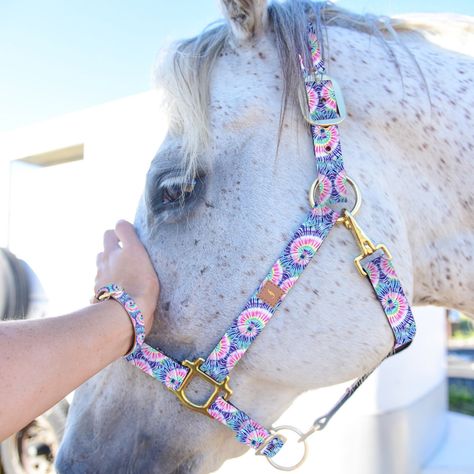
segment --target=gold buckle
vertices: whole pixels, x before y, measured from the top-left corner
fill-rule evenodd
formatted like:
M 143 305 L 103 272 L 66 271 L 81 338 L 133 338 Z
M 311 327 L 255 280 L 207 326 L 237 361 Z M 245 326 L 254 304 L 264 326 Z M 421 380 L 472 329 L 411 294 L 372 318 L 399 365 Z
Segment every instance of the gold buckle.
M 112 292 L 108 291 L 104 291 L 94 297 L 99 301 L 104 301 L 110 299 Z
M 220 392 L 224 392 L 223 399 L 227 401 L 232 396 L 232 391 L 228 385 L 230 377 L 228 375 L 222 382 L 218 382 L 201 370 L 200 367 L 204 362 L 204 358 L 198 358 L 194 361 L 185 360 L 181 364 L 189 369 L 189 370 L 185 378 L 180 386 L 177 390 L 171 390 L 178 398 L 183 405 L 190 409 L 210 416 L 207 410 L 211 404 L 215 401 Z M 207 382 L 211 384 L 214 388 L 213 392 L 204 404 L 200 405 L 193 402 L 188 399 L 184 390 L 189 384 L 195 375 L 198 375 Z
M 362 252 L 359 256 L 354 259 L 354 262 L 359 272 L 363 276 L 368 276 L 361 264 L 361 260 L 371 255 L 378 250 L 383 250 L 389 260 L 392 260 L 392 255 L 384 244 L 374 245 L 372 241 L 367 237 L 357 223 L 350 211 L 344 209 L 342 218 L 343 222 L 347 229 L 351 230 Z
M 330 81 L 332 84 L 332 89 L 334 92 L 337 108 L 338 117 L 329 119 L 312 120 L 309 113 L 305 115 L 306 121 L 313 125 L 321 126 L 325 126 L 336 125 L 342 122 L 347 116 L 347 114 L 342 92 L 339 85 L 335 79 L 328 75 L 316 73 L 316 74 L 307 76 L 305 79 L 305 83 L 315 82 Z

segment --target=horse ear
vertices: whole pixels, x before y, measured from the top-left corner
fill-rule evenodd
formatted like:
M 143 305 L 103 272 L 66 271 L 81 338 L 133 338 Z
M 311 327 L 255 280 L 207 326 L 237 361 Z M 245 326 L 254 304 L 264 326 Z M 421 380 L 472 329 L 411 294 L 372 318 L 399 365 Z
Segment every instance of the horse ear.
M 221 5 L 225 15 L 231 26 L 234 36 L 239 40 L 247 40 L 257 36 L 264 31 L 267 20 L 267 0 L 220 0 Z

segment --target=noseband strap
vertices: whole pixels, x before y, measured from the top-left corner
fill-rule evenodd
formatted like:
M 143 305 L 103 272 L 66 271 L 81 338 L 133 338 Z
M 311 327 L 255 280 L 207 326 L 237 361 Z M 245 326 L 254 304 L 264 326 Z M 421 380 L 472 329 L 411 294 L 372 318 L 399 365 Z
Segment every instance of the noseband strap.
M 308 34 L 308 46 L 312 64 L 306 65 L 300 55 L 303 78 L 305 83 L 308 103 L 308 114 L 305 118 L 310 124 L 317 169 L 317 178 L 313 184 L 310 199 L 311 209 L 264 278 L 207 358 L 180 363 L 145 343 L 125 358 L 131 363 L 147 374 L 162 382 L 169 390 L 176 394 L 185 406 L 215 419 L 234 431 L 238 440 L 268 458 L 273 457 L 283 446 L 285 438 L 276 432 L 263 426 L 228 401 L 233 392 L 228 385 L 230 373 L 269 322 L 291 289 L 295 284 L 337 222 L 343 223 L 353 234 L 362 252 L 354 261 L 361 275 L 367 276 L 394 335 L 394 347 L 387 357 L 407 348 L 414 338 L 416 327 L 410 307 L 394 269 L 388 249 L 383 245 L 374 245 L 361 230 L 353 216 L 361 206 L 358 201 L 352 212 L 345 210 L 339 213 L 328 206 L 347 202 L 347 182 L 353 182 L 347 177 L 344 167 L 338 124 L 345 118 L 345 107 L 336 81 L 327 75 L 315 29 L 310 24 Z M 309 431 L 300 437 L 301 442 L 311 434 L 324 428 L 332 417 L 375 369 L 356 380 L 328 413 L 316 419 Z M 194 377 L 198 377 L 213 386 L 213 392 L 205 403 L 197 404 L 188 399 L 185 389 Z M 279 467 L 273 460 L 272 465 Z

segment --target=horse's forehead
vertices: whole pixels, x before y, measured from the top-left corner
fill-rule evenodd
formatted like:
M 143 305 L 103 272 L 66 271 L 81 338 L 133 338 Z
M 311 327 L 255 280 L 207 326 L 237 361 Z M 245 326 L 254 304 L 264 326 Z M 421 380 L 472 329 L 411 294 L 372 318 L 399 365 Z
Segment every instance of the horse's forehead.
M 228 123 L 237 116 L 241 119 L 250 114 L 252 117 L 256 112 L 267 116 L 280 108 L 282 84 L 281 68 L 277 52 L 269 37 L 264 37 L 254 45 L 242 47 L 237 49 L 232 46 L 222 52 L 213 70 L 211 89 L 211 109 L 216 115 L 220 112 L 226 116 L 225 121 Z M 257 118 L 264 118 L 260 114 Z

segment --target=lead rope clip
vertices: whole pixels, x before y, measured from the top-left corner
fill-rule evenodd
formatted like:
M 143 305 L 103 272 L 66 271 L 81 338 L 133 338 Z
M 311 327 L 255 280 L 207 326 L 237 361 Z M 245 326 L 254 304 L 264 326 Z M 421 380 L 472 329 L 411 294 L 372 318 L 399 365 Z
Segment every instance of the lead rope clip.
M 305 442 L 309 436 L 310 437 L 313 434 L 318 431 L 320 431 L 325 428 L 326 425 L 330 418 L 326 415 L 319 418 L 314 421 L 311 428 L 299 438 L 298 442 Z
M 375 245 L 366 235 L 359 226 L 352 213 L 345 209 L 342 216 L 342 221 L 346 228 L 352 232 L 361 251 L 360 255 L 354 259 L 354 263 L 362 277 L 368 275 L 362 266 L 361 261 L 374 253 L 378 250 L 382 250 L 386 255 L 389 260 L 392 259 L 390 252 L 384 244 Z

